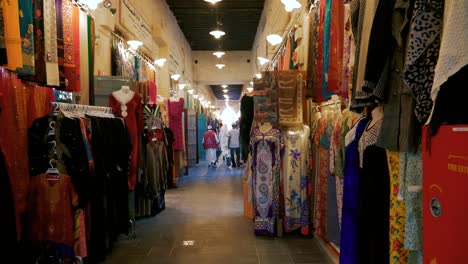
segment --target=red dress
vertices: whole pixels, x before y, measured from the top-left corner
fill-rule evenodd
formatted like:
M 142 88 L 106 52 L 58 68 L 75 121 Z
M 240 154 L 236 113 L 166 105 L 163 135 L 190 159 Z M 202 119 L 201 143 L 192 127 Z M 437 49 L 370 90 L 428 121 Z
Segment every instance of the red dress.
M 174 142 L 173 147 L 174 145 L 174 150 L 179 150 L 183 151 L 184 149 L 184 143 L 182 127 L 182 114 L 184 107 L 184 99 L 180 97 L 179 101 L 175 102 L 168 100 L 169 110 L 169 124 L 170 128 L 174 134 L 175 141 Z
M 62 243 L 72 248 L 74 245 L 74 234 L 75 230 L 74 215 L 74 210 L 78 203 L 78 197 L 74 189 L 69 176 L 65 175 L 57 175 L 57 180 L 47 180 L 48 174 L 43 174 L 31 177 L 28 208 L 28 218 L 31 222 L 29 226 L 31 240 L 37 242 L 46 242 Z
M 112 95 L 110 95 L 109 100 L 109 105 L 113 110 L 114 115 L 117 117 L 122 117 L 124 120 L 128 130 L 130 141 L 132 146 L 131 157 L 131 161 L 130 165 L 128 182 L 129 190 L 134 190 L 135 187 L 138 169 L 139 138 L 142 135 L 144 127 L 143 116 L 143 111 L 142 106 L 141 97 L 138 93 L 134 93 L 133 98 L 125 104 L 124 104 L 119 101 Z

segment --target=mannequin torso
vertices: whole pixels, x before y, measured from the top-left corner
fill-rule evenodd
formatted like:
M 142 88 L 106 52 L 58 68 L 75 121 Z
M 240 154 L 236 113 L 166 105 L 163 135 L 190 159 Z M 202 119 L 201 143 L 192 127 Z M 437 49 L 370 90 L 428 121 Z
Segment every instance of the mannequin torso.
M 122 86 L 120 90 L 113 92 L 112 93 L 112 94 L 120 103 L 124 105 L 131 101 L 135 93 L 135 92 L 131 91 L 129 86 Z
M 261 133 L 265 133 L 269 132 L 272 128 L 272 126 L 270 122 L 266 122 L 262 124 L 259 128 L 259 129 Z

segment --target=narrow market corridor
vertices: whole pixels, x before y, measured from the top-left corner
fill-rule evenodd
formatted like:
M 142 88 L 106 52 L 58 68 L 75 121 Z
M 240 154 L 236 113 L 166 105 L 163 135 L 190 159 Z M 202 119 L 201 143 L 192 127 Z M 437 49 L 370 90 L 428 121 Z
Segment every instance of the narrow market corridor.
M 166 209 L 158 215 L 152 218 L 138 220 L 136 230 L 137 238 L 132 240 L 120 240 L 106 262 L 114 264 L 176 263 L 201 264 L 220 263 L 224 264 L 249 263 L 273 264 L 304 263 L 318 264 L 328 263 L 313 239 L 291 235 L 281 238 L 254 237 L 252 220 L 245 218 L 243 213 L 242 178 L 243 168 L 237 169 L 229 169 L 222 165 L 216 169 L 210 168 L 203 163 L 189 169 L 189 176 L 182 177 L 179 182 L 179 188 L 169 190 L 166 194 Z

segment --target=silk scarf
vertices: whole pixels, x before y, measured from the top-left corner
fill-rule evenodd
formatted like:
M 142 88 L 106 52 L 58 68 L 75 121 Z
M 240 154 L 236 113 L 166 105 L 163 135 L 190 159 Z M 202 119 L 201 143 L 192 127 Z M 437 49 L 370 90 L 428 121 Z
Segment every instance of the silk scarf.
M 54 2 L 50 1 L 43 1 L 44 19 L 44 41 L 45 45 L 46 84 L 50 86 L 60 86 L 59 75 L 57 37 L 56 11 L 56 6 Z
M 2 0 L 3 10 L 3 14 L 5 33 L 5 40 L 6 50 L 8 61 L 8 69 L 15 70 L 23 66 L 20 30 L 19 13 L 19 9 L 18 0 L 8 0 L 10 1 Z

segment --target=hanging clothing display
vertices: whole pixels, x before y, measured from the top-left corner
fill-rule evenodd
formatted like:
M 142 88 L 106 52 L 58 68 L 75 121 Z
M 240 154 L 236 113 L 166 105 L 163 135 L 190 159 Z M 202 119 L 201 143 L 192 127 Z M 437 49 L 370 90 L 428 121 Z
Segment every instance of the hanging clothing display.
M 239 123 L 240 125 L 240 131 L 241 151 L 243 160 L 246 161 L 248 156 L 249 150 L 250 132 L 252 127 L 254 107 L 254 100 L 252 96 L 244 95 L 241 100 L 241 104 L 240 109 L 241 115 Z
M 252 164 L 252 178 L 254 217 L 254 229 L 256 235 L 262 235 L 275 236 L 277 231 L 277 224 L 279 212 L 279 196 L 280 174 L 281 151 L 283 143 L 283 138 L 279 129 L 273 128 L 263 133 L 259 127 L 255 127 L 252 131 L 251 136 L 250 147 L 252 150 L 252 155 L 253 159 Z
M 389 263 L 389 229 L 390 179 L 385 149 L 376 146 L 382 126 L 383 120 L 381 119 L 374 122 L 369 122 L 360 139 L 358 147 L 359 151 L 361 170 L 359 183 L 358 210 L 358 230 L 359 234 L 358 263 Z
M 10 257 L 12 258 L 17 257 L 19 247 L 17 241 L 17 229 L 15 217 L 15 212 L 13 195 L 10 181 L 7 169 L 7 164 L 2 150 L 0 148 L 0 196 L 2 203 L 0 209 L 3 213 L 3 215 L 0 219 L 0 224 L 4 229 L 4 233 L 2 236 L 1 240 L 4 246 L 2 249 L 3 256 Z
M 185 150 L 184 138 L 183 133 L 182 115 L 184 108 L 184 99 L 180 97 L 177 101 L 170 99 L 168 100 L 169 126 L 174 134 L 174 150 L 181 151 Z
M 342 217 L 341 226 L 340 263 L 347 264 L 358 264 L 359 230 L 359 222 L 358 209 L 359 205 L 358 201 L 360 176 L 358 143 L 362 134 L 367 126 L 368 122 L 368 118 L 361 118 L 349 131 L 346 135 L 345 142 L 345 153 L 344 176 L 343 199 Z
M 283 132 L 284 146 L 284 153 L 282 160 L 283 167 L 282 171 L 284 186 L 285 227 L 285 231 L 289 232 L 299 228 L 302 234 L 309 235 L 309 210 L 308 195 L 309 179 L 308 175 L 309 165 L 309 144 L 310 128 L 304 125 L 300 130 L 289 130 Z
M 139 135 L 141 135 L 143 131 L 143 113 L 141 99 L 140 95 L 138 93 L 134 93 L 133 97 L 127 102 L 120 102 L 112 93 L 109 97 L 109 105 L 113 110 L 115 116 L 123 118 L 127 126 L 130 138 L 132 149 L 130 168 L 128 180 L 128 184 L 129 190 L 134 190 L 136 182 L 138 170 L 138 157 L 139 149 L 138 147 Z

